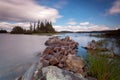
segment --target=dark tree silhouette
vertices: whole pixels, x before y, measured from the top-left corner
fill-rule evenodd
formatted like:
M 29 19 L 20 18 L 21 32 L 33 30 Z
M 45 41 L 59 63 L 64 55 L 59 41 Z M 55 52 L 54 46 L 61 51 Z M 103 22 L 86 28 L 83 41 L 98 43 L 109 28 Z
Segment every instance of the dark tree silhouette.
M 18 26 L 16 26 L 12 29 L 11 33 L 16 34 L 23 34 L 25 31 L 22 27 Z

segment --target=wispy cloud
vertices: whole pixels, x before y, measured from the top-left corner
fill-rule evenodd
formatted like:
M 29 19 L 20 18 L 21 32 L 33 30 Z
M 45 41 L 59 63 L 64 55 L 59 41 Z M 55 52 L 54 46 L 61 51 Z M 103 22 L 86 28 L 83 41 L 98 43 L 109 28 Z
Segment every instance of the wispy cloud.
M 70 21 L 67 22 L 68 25 L 76 25 L 78 23 L 72 18 L 68 20 Z
M 40 19 L 47 19 L 54 22 L 56 21 L 56 19 L 61 17 L 61 15 L 59 15 L 59 13 L 57 9 L 52 8 L 40 5 L 35 2 L 35 0 L 0 0 L 0 20 L 3 21 L 34 21 Z
M 120 0 L 116 0 L 113 4 L 111 8 L 105 13 L 108 15 L 113 15 L 120 14 Z
M 86 26 L 90 24 L 89 22 L 81 22 L 80 25 L 82 26 Z

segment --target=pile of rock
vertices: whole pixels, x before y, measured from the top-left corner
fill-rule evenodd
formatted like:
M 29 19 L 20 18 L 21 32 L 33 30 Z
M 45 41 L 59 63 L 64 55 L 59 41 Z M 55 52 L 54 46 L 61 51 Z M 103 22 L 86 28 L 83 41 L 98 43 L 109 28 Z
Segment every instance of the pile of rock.
M 19 79 L 16 80 L 89 80 L 84 78 L 84 71 L 83 69 L 85 65 L 85 61 L 81 58 L 76 56 L 77 51 L 78 43 L 70 39 L 70 37 L 66 36 L 68 37 L 66 37 L 62 39 L 61 39 L 57 37 L 53 37 L 46 41 L 45 44 L 47 47 L 43 52 L 40 57 L 40 61 L 37 63 L 37 67 L 32 76 L 32 79 L 27 73 L 27 78 L 26 75 L 24 79 L 24 76 L 19 78 Z M 29 72 L 32 70 L 28 71 Z
M 43 63 L 43 66 L 50 66 L 50 65 L 59 67 L 60 68 L 71 71 L 77 73 L 83 74 L 84 70 L 83 72 L 83 68 L 85 65 L 85 61 L 83 60 L 84 59 L 76 56 L 78 43 L 72 40 L 71 40 L 69 36 L 66 37 L 62 39 L 61 39 L 57 37 L 50 38 L 48 41 L 46 41 L 45 45 L 49 46 L 46 48 L 41 56 L 42 57 L 40 61 Z

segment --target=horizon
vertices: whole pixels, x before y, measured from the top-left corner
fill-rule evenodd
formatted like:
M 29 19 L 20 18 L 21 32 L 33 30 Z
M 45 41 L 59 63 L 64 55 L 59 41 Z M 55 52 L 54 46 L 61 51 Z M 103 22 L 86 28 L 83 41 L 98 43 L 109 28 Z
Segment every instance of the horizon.
M 44 21 L 42 20 L 47 20 L 52 22 L 54 27 L 56 31 L 71 31 L 75 32 L 80 31 L 95 31 L 112 30 L 119 29 L 120 27 L 120 0 L 80 0 L 75 0 L 77 1 L 71 0 L 24 0 L 17 1 L 15 0 L 1 0 L 0 3 L 0 29 L 4 29 L 8 31 L 12 31 L 10 30 L 15 26 L 20 26 L 24 28 L 24 29 L 28 29 L 30 25 L 30 22 L 36 22 L 39 20 Z

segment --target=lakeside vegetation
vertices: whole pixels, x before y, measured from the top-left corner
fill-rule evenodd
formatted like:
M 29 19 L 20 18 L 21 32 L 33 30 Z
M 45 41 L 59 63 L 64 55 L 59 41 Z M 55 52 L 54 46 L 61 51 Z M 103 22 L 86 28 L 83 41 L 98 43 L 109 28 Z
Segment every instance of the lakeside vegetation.
M 88 64 L 88 68 L 87 72 L 88 76 L 94 77 L 98 80 L 120 80 L 120 75 L 119 77 L 120 71 L 120 60 L 119 56 L 115 56 L 115 55 L 114 53 L 114 57 L 108 57 L 112 54 L 111 53 L 107 54 L 103 53 L 105 54 L 101 54 L 101 50 L 97 49 L 98 50 L 88 50 L 88 55 L 87 60 Z M 104 46 L 104 48 L 107 48 L 108 46 L 110 47 L 109 43 L 108 45 L 108 40 L 100 40 L 96 42 L 96 47 L 97 45 L 99 49 L 100 48 Z M 112 43 L 112 45 L 110 49 L 111 50 L 114 52 L 115 44 L 117 44 L 115 40 L 114 42 L 112 41 L 111 45 Z
M 89 64 L 88 75 L 94 77 L 98 79 L 96 80 L 120 80 L 120 75 L 119 77 L 120 71 L 120 59 L 111 59 L 106 56 L 107 55 L 102 56 L 98 54 L 93 56 L 94 55 L 90 55 L 90 53 L 88 58 Z
M 7 31 L 2 29 L 1 28 L 0 33 L 7 33 Z

